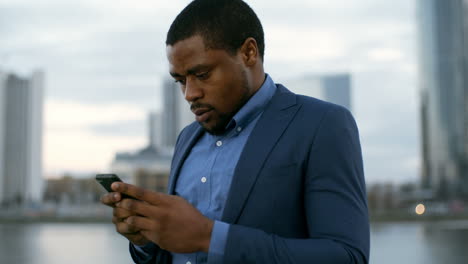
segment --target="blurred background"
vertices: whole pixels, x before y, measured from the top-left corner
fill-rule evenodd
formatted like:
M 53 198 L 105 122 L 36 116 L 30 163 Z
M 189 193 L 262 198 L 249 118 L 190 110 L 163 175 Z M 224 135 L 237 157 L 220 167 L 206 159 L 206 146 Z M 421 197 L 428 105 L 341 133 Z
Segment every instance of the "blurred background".
M 174 82 L 169 79 L 164 40 L 171 21 L 189 1 L 123 0 L 0 0 L 0 237 L 0 263 L 130 263 L 126 240 L 117 234 L 110 223 L 111 211 L 98 203 L 104 191 L 94 180 L 95 173 L 116 173 L 125 181 L 165 192 L 173 148 L 178 132 L 194 119 Z M 360 131 L 371 219 L 371 263 L 465 263 L 468 258 L 468 88 L 468 0 L 295 0 L 283 1 L 249 0 L 249 4 L 256 12 L 263 24 L 266 38 L 265 68 L 275 82 L 284 84 L 292 91 L 340 104 L 350 109 L 357 121 Z

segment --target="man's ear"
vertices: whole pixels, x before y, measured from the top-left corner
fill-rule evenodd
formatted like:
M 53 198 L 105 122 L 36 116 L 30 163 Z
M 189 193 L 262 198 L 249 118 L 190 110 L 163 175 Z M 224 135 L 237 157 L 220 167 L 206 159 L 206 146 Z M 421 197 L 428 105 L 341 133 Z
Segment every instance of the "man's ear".
M 257 43 L 255 39 L 251 37 L 250 37 L 245 40 L 245 41 L 241 47 L 240 50 L 241 55 L 244 62 L 246 66 L 252 66 L 256 64 L 260 58 L 259 56 L 259 52 Z

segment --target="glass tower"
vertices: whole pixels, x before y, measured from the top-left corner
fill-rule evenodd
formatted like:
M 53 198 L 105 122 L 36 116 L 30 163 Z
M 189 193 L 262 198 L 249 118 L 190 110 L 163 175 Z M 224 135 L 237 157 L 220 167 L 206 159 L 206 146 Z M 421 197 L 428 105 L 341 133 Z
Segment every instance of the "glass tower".
M 433 190 L 435 195 L 441 198 L 468 197 L 468 172 L 467 168 L 468 146 L 468 106 L 468 64 L 467 47 L 468 33 L 467 0 L 452 0 L 448 1 L 432 0 L 418 0 L 418 17 L 420 37 L 419 41 L 420 47 L 420 68 L 422 135 L 422 181 L 423 187 Z

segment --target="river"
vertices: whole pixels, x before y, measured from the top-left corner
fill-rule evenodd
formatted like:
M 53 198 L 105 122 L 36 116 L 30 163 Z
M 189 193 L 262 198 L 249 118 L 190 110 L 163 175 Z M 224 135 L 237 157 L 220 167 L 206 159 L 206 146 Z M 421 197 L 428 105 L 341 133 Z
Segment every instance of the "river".
M 57 264 L 61 263 L 74 264 L 90 263 L 111 264 L 125 264 L 132 263 L 127 251 L 128 244 L 124 238 L 115 233 L 113 226 L 109 224 L 33 223 L 35 224 L 0 224 L 0 264 Z M 468 221 L 448 221 L 433 223 L 373 223 L 371 229 L 371 263 L 380 264 L 441 264 L 457 264 L 468 263 Z

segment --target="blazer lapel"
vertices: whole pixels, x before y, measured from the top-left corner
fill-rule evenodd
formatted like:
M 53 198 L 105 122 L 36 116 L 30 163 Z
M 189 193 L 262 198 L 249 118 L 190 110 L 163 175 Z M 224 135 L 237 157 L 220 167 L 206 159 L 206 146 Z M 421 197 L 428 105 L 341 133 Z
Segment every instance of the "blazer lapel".
M 168 187 L 168 194 L 174 194 L 175 190 L 175 184 L 177 181 L 178 176 L 183 163 L 190 152 L 190 151 L 195 144 L 203 133 L 203 129 L 199 124 L 195 124 L 193 128 L 186 132 L 188 136 L 180 139 L 183 141 L 179 143 L 181 146 L 181 150 L 174 153 L 173 162 L 173 168 L 171 168 Z
M 300 106 L 296 104 L 296 95 L 288 91 L 285 87 L 278 85 L 277 90 L 270 103 L 265 110 L 248 139 L 237 164 L 226 203 L 223 213 L 222 220 L 228 223 L 235 223 L 240 215 L 251 190 L 254 185 L 266 159 L 278 140 L 293 118 Z

